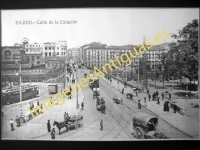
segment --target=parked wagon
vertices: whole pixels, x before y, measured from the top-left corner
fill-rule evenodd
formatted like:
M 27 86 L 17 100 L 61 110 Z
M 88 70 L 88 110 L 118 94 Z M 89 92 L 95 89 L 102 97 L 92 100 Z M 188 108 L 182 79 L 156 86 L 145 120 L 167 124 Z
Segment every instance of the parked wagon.
M 93 88 L 93 99 L 98 98 L 96 97 L 100 96 L 100 89 L 98 88 Z
M 132 132 L 133 137 L 137 138 L 138 139 L 167 139 L 168 137 L 163 134 L 164 133 L 158 132 L 157 128 L 158 122 L 158 118 L 155 116 L 150 115 L 145 113 L 136 113 L 133 118 L 132 120 L 133 124 L 133 134 Z
M 179 107 L 181 106 L 176 105 L 176 103 L 177 102 L 173 101 L 171 102 L 170 103 L 170 108 L 174 110 L 174 107 L 176 107 L 176 112 L 180 113 L 180 114 L 184 115 L 185 112 L 185 108 Z
M 113 97 L 114 102 L 118 104 L 122 103 L 121 99 L 119 98 L 115 95 Z
M 127 93 L 126 95 L 127 99 L 132 99 L 133 101 L 133 96 L 135 96 L 131 93 Z

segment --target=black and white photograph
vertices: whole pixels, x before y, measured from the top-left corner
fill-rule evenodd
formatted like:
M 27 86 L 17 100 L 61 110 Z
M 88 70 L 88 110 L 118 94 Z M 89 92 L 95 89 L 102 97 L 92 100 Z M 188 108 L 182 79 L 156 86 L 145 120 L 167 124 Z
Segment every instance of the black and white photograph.
M 100 8 L 59 8 L 37 9 L 9 9 L 1 10 L 1 107 L 2 111 L 1 118 L 1 140 L 78 141 L 108 141 L 175 140 L 199 140 L 199 53 L 198 49 L 199 23 L 199 8 L 141 8 Z

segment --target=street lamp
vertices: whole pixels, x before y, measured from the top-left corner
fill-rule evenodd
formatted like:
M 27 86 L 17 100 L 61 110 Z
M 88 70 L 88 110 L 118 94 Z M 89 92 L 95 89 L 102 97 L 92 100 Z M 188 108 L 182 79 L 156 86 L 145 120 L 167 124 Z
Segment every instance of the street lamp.
M 173 89 L 173 75 L 172 77 L 172 91 Z
M 20 81 L 20 117 L 23 117 L 22 108 L 22 103 L 21 105 L 22 100 L 22 96 L 21 87 L 21 64 L 16 61 L 15 63 L 18 65 L 19 65 L 19 73 L 16 73 L 17 77 L 19 75 L 20 79 L 19 83 Z

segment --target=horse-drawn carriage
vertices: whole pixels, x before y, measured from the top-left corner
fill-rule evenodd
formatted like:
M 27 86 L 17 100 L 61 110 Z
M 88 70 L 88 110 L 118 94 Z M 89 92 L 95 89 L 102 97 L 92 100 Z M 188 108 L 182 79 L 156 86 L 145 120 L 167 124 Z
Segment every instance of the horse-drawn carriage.
M 113 97 L 114 102 L 118 104 L 121 104 L 122 102 L 122 100 L 115 95 Z
M 138 139 L 165 139 L 169 138 L 167 137 L 162 133 L 157 131 L 158 119 L 156 116 L 154 116 L 144 113 L 136 113 L 133 118 L 132 120 L 133 122 L 133 130 L 134 130 L 132 134 L 133 136 L 134 137 Z
M 105 105 L 105 101 L 102 96 L 101 99 L 98 97 L 96 99 L 96 106 L 97 110 L 103 112 L 101 113 L 105 113 L 106 106 Z
M 93 99 L 98 98 L 96 97 L 100 96 L 100 89 L 98 88 L 93 88 Z
M 61 122 L 54 121 L 53 127 L 55 124 L 59 130 L 59 134 L 60 134 L 60 130 L 64 127 L 66 127 L 66 131 L 68 131 L 68 129 L 77 129 L 83 126 L 83 121 L 82 123 L 83 117 L 82 115 L 74 115 L 70 117 L 69 118 L 66 123 L 65 121 Z

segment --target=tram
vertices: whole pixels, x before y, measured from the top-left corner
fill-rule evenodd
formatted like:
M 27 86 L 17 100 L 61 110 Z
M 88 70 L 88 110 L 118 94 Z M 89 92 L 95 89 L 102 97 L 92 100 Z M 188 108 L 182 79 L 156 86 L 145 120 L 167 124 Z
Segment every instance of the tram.
M 99 79 L 95 77 L 93 76 L 95 75 L 90 74 L 90 77 L 93 77 L 89 79 L 89 86 L 91 89 L 92 91 L 93 89 L 94 88 L 99 88 Z M 90 83 L 91 82 L 93 83 Z
M 3 105 L 15 103 L 20 102 L 20 88 L 18 87 L 17 87 L 10 89 L 2 90 L 2 103 Z M 39 93 L 39 87 L 36 85 L 25 85 L 27 86 L 23 86 L 21 87 L 22 97 L 22 101 L 23 101 L 36 97 Z

